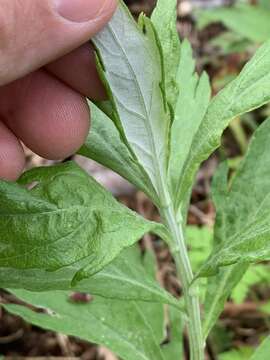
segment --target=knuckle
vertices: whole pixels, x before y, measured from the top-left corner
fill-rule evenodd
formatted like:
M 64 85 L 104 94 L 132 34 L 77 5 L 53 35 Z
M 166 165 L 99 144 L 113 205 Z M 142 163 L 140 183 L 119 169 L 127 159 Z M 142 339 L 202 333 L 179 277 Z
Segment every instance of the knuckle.
M 29 47 L 33 43 L 37 42 L 42 32 L 46 30 L 50 24 L 49 25 L 49 20 L 52 16 L 52 11 L 48 5 L 48 1 L 26 0 L 0 0 L 0 50 L 2 53 L 10 49 L 17 49 Z

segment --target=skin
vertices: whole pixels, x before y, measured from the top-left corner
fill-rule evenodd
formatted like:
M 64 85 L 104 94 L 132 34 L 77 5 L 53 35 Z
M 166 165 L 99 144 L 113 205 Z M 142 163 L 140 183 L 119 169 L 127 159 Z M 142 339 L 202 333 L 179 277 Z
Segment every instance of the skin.
M 1 0 L 0 5 L 0 159 L 0 178 L 7 180 L 16 180 L 23 171 L 25 164 L 25 158 L 21 141 L 37 154 L 47 159 L 62 159 L 72 154 L 83 144 L 89 131 L 90 121 L 89 111 L 85 97 L 101 100 L 105 98 L 105 92 L 96 72 L 93 48 L 89 44 L 89 39 L 101 30 L 111 18 L 117 6 L 116 0 L 76 0 L 76 10 L 73 5 L 74 0 L 32 0 Z

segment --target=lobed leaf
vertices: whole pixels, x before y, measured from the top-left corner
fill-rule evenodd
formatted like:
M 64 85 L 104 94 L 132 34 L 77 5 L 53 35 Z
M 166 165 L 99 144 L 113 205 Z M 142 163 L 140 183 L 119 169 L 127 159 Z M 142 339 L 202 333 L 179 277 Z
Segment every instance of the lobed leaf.
M 24 290 L 15 290 L 11 292 L 25 302 L 30 304 L 35 307 L 47 309 L 47 313 L 36 312 L 29 308 L 24 306 L 11 304 L 2 306 L 8 311 L 13 314 L 21 317 L 26 321 L 45 329 L 77 337 L 81 339 L 107 347 L 114 352 L 124 360 L 165 360 L 161 352 L 160 345 L 163 339 L 163 309 L 161 304 L 151 304 L 126 301 L 108 300 L 97 296 L 89 303 L 73 303 L 69 298 L 70 293 L 62 291 L 39 293 L 28 292 Z
M 180 44 L 179 35 L 176 27 L 177 13 L 177 0 L 158 0 L 155 8 L 152 14 L 151 18 L 161 44 L 163 54 L 163 58 L 165 74 L 165 81 L 167 100 L 171 105 L 174 110 L 176 103 L 178 96 L 178 85 L 176 81 L 176 77 L 179 65 L 180 59 Z
M 146 193 L 155 203 L 158 203 L 157 196 L 149 178 L 142 167 L 121 138 L 118 130 L 114 124 L 105 113 L 100 110 L 97 106 L 92 103 L 89 103 L 91 110 L 91 130 L 86 141 L 86 142 L 79 152 L 82 155 L 94 160 L 119 174 L 133 184 L 139 189 Z
M 248 268 L 248 265 L 240 264 L 228 266 L 226 269 L 221 270 L 218 274 L 208 279 L 207 287 L 206 292 L 204 303 L 204 311 L 203 328 L 204 338 L 206 339 L 210 331 L 216 323 L 217 320 L 224 308 L 226 302 L 232 291 L 235 287 L 241 280 Z
M 39 269 L 29 270 L 19 270 L 12 268 L 1 268 L 0 275 L 0 287 L 3 288 L 23 289 L 36 292 L 56 290 L 70 290 L 89 293 L 93 295 L 98 295 L 105 298 L 124 300 L 133 300 L 166 303 L 179 308 L 179 301 L 159 286 L 159 285 L 145 270 L 143 264 L 143 259 L 136 245 L 124 251 L 106 267 L 96 274 L 79 282 L 76 286 L 71 287 L 71 281 L 77 272 L 83 265 L 87 263 L 87 259 L 77 264 L 52 272 Z
M 245 113 L 264 105 L 270 101 L 270 40 L 259 49 L 253 57 L 246 65 L 238 77 L 228 85 L 213 98 L 203 119 L 193 139 L 191 147 L 183 169 L 179 187 L 177 193 L 175 207 L 178 208 L 186 197 L 189 192 L 196 173 L 200 164 L 209 157 L 212 152 L 219 146 L 222 133 L 232 119 Z
M 256 217 L 257 209 L 267 192 L 267 186 L 270 188 L 270 183 L 267 185 L 267 178 L 264 173 L 267 169 L 267 161 L 264 160 L 267 155 L 267 130 L 269 127 L 267 120 L 255 134 L 248 153 L 242 165 L 233 179 L 231 187 L 228 186 L 228 167 L 226 163 L 222 164 L 216 174 L 212 186 L 212 191 L 217 213 L 215 227 L 215 237 L 214 248 L 210 257 L 207 262 L 203 265 L 201 270 L 207 266 L 213 254 L 219 253 L 221 249 L 241 243 L 246 227 L 251 234 L 254 230 L 253 219 L 256 223 Z M 206 337 L 222 311 L 225 303 L 233 290 L 245 274 L 249 267 L 249 261 L 247 260 L 245 251 L 239 251 L 239 256 L 235 265 L 228 266 L 226 269 L 220 269 L 217 266 L 213 272 L 219 271 L 218 274 L 208 279 L 207 290 L 204 305 L 205 310 L 204 327 L 204 333 Z M 260 235 L 258 231 L 252 241 L 245 239 L 244 241 L 256 242 Z M 255 198 L 247 197 L 250 190 Z M 265 184 L 261 187 L 261 181 L 264 177 Z M 227 259 L 223 258 L 224 263 L 224 265 Z M 235 262 L 232 258 L 231 265 Z M 266 131 L 265 136 L 261 135 Z M 230 256 L 233 256 L 233 249 Z M 224 257 L 224 253 L 219 255 Z
M 46 168 L 38 168 L 26 173 L 19 182 L 23 185 L 30 184 L 35 186 L 30 190 L 16 184 L 0 181 L 0 266 L 5 268 L 56 270 L 87 258 L 87 267 L 76 274 L 76 279 L 80 280 L 83 276 L 89 276 L 99 271 L 113 260 L 123 249 L 132 245 L 147 231 L 163 229 L 161 225 L 156 224 L 146 221 L 135 213 L 121 205 L 99 184 L 72 162 L 57 166 Z
M 143 303 L 136 301 L 128 301 L 110 300 L 95 296 L 91 302 L 85 303 L 80 303 L 72 301 L 69 297 L 69 292 L 59 291 L 50 292 L 36 293 L 23 290 L 12 290 L 11 292 L 21 300 L 32 305 L 31 308 L 21 305 L 7 304 L 2 306 L 8 311 L 21 317 L 25 320 L 40 327 L 69 335 L 75 336 L 88 341 L 105 346 L 113 351 L 124 360 L 171 360 L 171 355 L 178 355 L 181 350 L 181 345 L 176 349 L 170 346 L 171 339 L 164 349 L 162 345 L 165 335 L 165 316 L 162 304 L 153 304 Z M 147 277 L 153 278 L 155 271 L 155 264 L 152 256 L 147 256 L 144 262 L 144 266 Z M 180 325 L 180 330 L 182 325 L 180 314 L 171 309 L 170 311 L 173 321 L 171 325 L 172 329 L 173 339 L 176 334 L 175 319 Z M 36 312 L 33 307 L 46 309 L 46 312 Z
M 98 52 L 100 63 L 99 69 L 109 91 L 113 105 L 112 118 L 119 130 L 122 137 L 150 178 L 154 188 L 158 195 L 162 194 L 168 158 L 168 138 L 170 123 L 170 116 L 165 98 L 164 73 L 160 45 L 157 39 L 155 31 L 149 19 L 143 16 L 139 19 L 139 27 L 135 22 L 125 6 L 121 2 L 112 20 L 93 40 Z
M 185 162 L 191 149 L 193 138 L 194 138 L 203 119 L 210 101 L 211 90 L 208 77 L 205 72 L 200 78 L 195 71 L 195 62 L 192 53 L 192 49 L 188 41 L 186 39 L 181 45 L 181 57 L 176 79 L 180 91 L 175 110 L 175 115 L 171 130 L 169 169 L 169 177 L 171 185 L 172 193 L 176 195 L 180 185 L 181 176 Z
M 222 241 L 214 249 L 207 262 L 204 264 L 199 272 L 199 276 L 207 276 L 217 273 L 220 267 L 237 263 L 248 264 L 269 259 L 270 255 L 269 239 L 270 237 L 270 220 L 269 216 L 270 196 L 270 184 L 268 173 L 270 170 L 270 159 L 268 155 L 268 149 L 270 125 L 270 118 L 261 125 L 255 133 L 247 154 L 245 158 L 233 179 L 232 185 L 228 191 L 227 196 L 223 198 L 221 218 L 219 225 L 222 229 Z

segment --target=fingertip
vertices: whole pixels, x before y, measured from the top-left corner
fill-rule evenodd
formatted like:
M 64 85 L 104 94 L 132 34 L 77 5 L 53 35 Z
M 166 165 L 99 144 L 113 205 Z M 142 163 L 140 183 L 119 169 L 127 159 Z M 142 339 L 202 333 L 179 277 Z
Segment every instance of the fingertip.
M 92 35 L 100 30 L 109 20 L 113 15 L 116 9 L 117 5 L 117 0 L 93 0 L 90 2 L 83 0 L 70 1 L 68 0 L 56 0 L 56 7 L 57 13 L 61 16 L 66 20 L 76 23 L 82 23 L 91 22 L 96 24 L 96 30 L 93 28 L 94 33 Z
M 23 77 L 32 72 L 61 57 L 82 45 L 104 28 L 113 15 L 117 5 L 117 0 L 72 0 L 57 0 L 59 1 L 45 0 L 40 1 L 34 0 L 15 1 L 5 0 L 0 0 L 0 43 L 1 47 L 0 66 L 0 85 L 4 85 Z M 57 9 L 57 2 L 66 4 L 65 12 Z
M 0 121 L 0 179 L 10 181 L 16 181 L 20 176 L 24 169 L 25 165 L 25 157 L 23 149 L 19 141 L 9 129 Z
M 62 160 L 75 154 L 85 142 L 90 129 L 90 111 L 86 101 L 84 98 L 78 96 L 77 98 L 72 98 L 73 102 L 68 105 L 68 98 L 64 99 L 62 103 L 58 104 L 58 106 L 52 106 L 52 110 L 55 110 L 55 114 L 51 114 L 51 121 L 48 121 L 45 126 L 46 134 L 40 134 L 40 139 L 43 139 L 39 143 L 31 138 L 29 141 L 29 145 L 33 151 L 42 157 L 51 160 Z M 32 129 L 30 132 L 38 134 L 38 129 Z
M 46 68 L 50 73 L 84 96 L 94 100 L 104 100 L 107 98 L 106 91 L 99 77 L 96 65 L 95 55 L 93 46 L 89 43 L 87 43 L 65 56 L 47 65 Z M 76 72 L 72 70 L 76 68 Z
M 24 144 L 34 152 L 44 158 L 52 160 L 62 160 L 72 155 L 82 146 L 86 139 L 89 132 L 90 124 L 90 111 L 86 99 L 78 93 L 44 71 L 41 70 L 26 77 L 3 88 L 0 92 L 0 108 L 4 121 L 17 137 L 21 139 Z

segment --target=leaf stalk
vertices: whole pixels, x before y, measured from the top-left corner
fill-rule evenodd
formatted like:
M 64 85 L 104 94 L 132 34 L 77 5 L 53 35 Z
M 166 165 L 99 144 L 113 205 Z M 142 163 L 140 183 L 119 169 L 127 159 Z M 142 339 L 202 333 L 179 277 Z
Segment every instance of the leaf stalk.
M 160 213 L 166 226 L 168 227 L 172 239 L 171 248 L 176 263 L 178 276 L 181 280 L 186 308 L 188 316 L 187 328 L 189 337 L 190 355 L 191 360 L 204 360 L 204 343 L 202 329 L 200 309 L 199 293 L 198 288 L 193 285 L 190 287 L 194 278 L 185 242 L 183 232 L 182 225 L 178 223 L 177 218 L 172 202 L 169 202 L 172 204 L 165 208 L 160 209 Z

